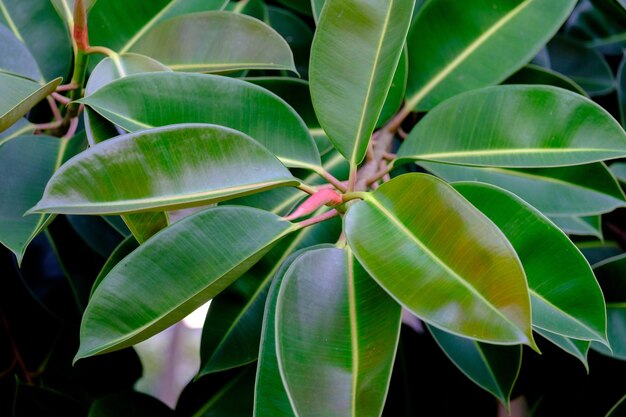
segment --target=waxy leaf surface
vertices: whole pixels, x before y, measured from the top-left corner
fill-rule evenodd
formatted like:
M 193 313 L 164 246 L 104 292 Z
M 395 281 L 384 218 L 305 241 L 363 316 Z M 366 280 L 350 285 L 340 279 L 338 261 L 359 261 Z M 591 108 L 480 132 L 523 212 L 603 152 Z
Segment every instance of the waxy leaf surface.
M 530 303 L 525 275 L 517 255 L 506 238 L 495 225 L 445 182 L 426 174 L 405 174 L 385 183 L 363 201 L 352 205 L 346 214 L 345 231 L 348 242 L 358 260 L 379 284 L 406 308 L 425 321 L 450 332 L 482 341 L 500 344 L 515 344 L 524 343 L 534 347 L 531 332 Z
M 210 125 L 174 125 L 117 137 L 94 146 L 69 161 L 57 171 L 48 184 L 41 200 L 31 211 L 38 212 L 50 212 L 70 214 L 112 214 L 194 206 L 207 204 L 280 186 L 295 185 L 299 183 L 276 158 L 256 142 L 240 132 L 225 127 Z
M 384 292 L 358 263 L 347 248 L 323 248 L 305 252 L 292 263 L 286 273 L 280 289 L 276 305 L 275 332 L 280 372 L 297 416 L 377 417 L 381 414 L 390 380 L 398 341 L 401 315 L 400 306 Z
M 208 209 L 177 222 L 155 235 L 115 266 L 107 275 L 93 293 L 83 317 L 81 328 L 81 345 L 76 359 L 123 348 L 144 340 L 175 323 L 218 294 L 252 266 L 281 238 L 295 229 L 293 225 L 280 219 L 276 215 L 252 208 L 229 206 Z

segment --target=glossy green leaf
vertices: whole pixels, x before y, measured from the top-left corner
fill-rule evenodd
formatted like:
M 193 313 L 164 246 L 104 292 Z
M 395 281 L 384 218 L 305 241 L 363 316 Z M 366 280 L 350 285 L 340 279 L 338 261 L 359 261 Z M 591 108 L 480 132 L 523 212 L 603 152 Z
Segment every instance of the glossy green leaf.
M 494 186 L 469 182 L 454 184 L 454 188 L 490 219 L 501 230 L 513 247 L 524 268 L 531 298 L 533 327 L 537 327 L 565 336 L 580 339 L 606 341 L 606 311 L 602 292 L 587 261 L 569 238 L 538 211 L 513 194 Z
M 544 330 L 535 327 L 534 331 L 569 354 L 581 361 L 585 367 L 588 372 L 589 370 L 588 360 L 587 357 L 591 342 L 587 340 L 579 340 L 567 337 Z
M 363 201 L 350 206 L 345 219 L 345 231 L 347 239 L 357 258 L 375 280 L 406 308 L 425 321 L 449 332 L 481 341 L 499 344 L 515 344 L 524 343 L 534 347 L 531 331 L 530 302 L 525 275 L 517 255 L 506 238 L 494 224 L 451 187 L 444 182 L 426 174 L 405 174 L 385 183 Z
M 49 214 L 23 217 L 24 212 L 35 204 L 42 194 L 46 184 L 60 164 L 69 141 L 41 135 L 39 136 L 22 136 L 3 144 L 0 148 L 0 193 L 3 197 L 0 201 L 0 242 L 14 253 L 20 263 L 28 245 L 36 235 L 44 229 L 51 219 Z
M 117 350 L 142 341 L 175 323 L 218 294 L 251 267 L 280 239 L 297 228 L 273 214 L 251 208 L 230 206 L 211 208 L 186 218 L 170 226 L 151 238 L 114 267 L 95 290 L 84 314 L 81 326 L 81 344 L 76 359 Z M 149 292 L 152 297 L 144 297 Z
M 305 124 L 292 108 L 278 97 L 262 88 L 240 80 L 214 75 L 170 73 L 162 72 L 130 76 L 107 85 L 82 101 L 102 115 L 126 130 L 135 131 L 152 127 L 180 123 L 209 123 L 231 127 L 249 135 L 270 150 L 287 166 L 308 168 L 320 166 L 319 154 Z
M 624 395 L 609 411 L 606 415 L 605 417 L 618 417 L 623 416 L 626 412 L 626 395 Z
M 269 20 L 268 8 L 262 0 L 242 0 L 234 1 L 230 0 L 224 9 L 235 13 L 239 13 L 254 17 L 264 22 L 268 22 Z
M 143 35 L 129 50 L 152 57 L 175 70 L 192 72 L 220 72 L 244 69 L 278 69 L 295 70 L 292 53 L 286 41 L 273 29 L 257 19 L 241 14 L 222 11 L 201 12 L 171 18 L 161 22 Z
M 594 342 L 591 344 L 592 349 L 608 356 L 622 360 L 626 360 L 626 255 L 622 254 L 602 261 L 594 265 L 594 271 L 601 285 L 607 300 L 608 338 L 611 346 L 611 350 L 604 346 Z
M 69 214 L 113 214 L 188 207 L 212 203 L 281 186 L 295 185 L 299 183 L 277 159 L 255 141 L 238 131 L 214 125 L 174 125 L 121 136 L 108 140 L 90 148 L 61 167 L 50 180 L 40 202 L 30 212 L 51 212 Z
M 110 271 L 123 259 L 139 247 L 139 244 L 133 236 L 129 236 L 120 243 L 110 255 L 94 282 L 90 294 L 90 299 L 95 290 Z
M 253 409 L 254 395 L 255 367 L 250 365 L 239 369 L 225 372 L 196 380 L 189 384 L 182 393 L 176 406 L 176 415 L 194 417 L 250 417 Z
M 570 78 L 582 87 L 591 95 L 604 95 L 615 89 L 615 80 L 609 65 L 601 54 L 595 50 L 586 46 L 579 42 L 562 36 L 558 36 L 546 45 L 550 56 L 551 68 L 556 71 L 565 75 Z
M 311 11 L 311 5 L 310 0 L 276 0 L 281 4 L 294 10 L 300 13 L 310 16 L 312 12 Z
M 66 218 L 69 225 L 87 247 L 103 258 L 108 258 L 125 237 L 101 216 L 84 216 L 68 215 Z
M 186 14 L 222 9 L 229 0 L 153 0 L 149 1 L 141 0 L 105 0 L 96 2 L 89 15 L 90 40 L 92 45 L 104 45 L 120 53 L 127 53 L 147 33 L 158 24 L 168 19 Z
M 309 25 L 293 13 L 281 8 L 269 6 L 268 9 L 268 18 L 271 25 L 287 42 L 294 56 L 295 68 L 302 78 L 308 79 L 308 71 L 311 45 L 313 38 L 313 32 Z
M 396 114 L 404 100 L 406 91 L 408 72 L 408 55 L 406 47 L 405 47 L 401 56 L 388 93 L 379 118 L 376 127 L 380 128 L 386 123 Z
M 91 73 L 84 94 L 89 95 L 117 79 L 133 74 L 153 72 L 171 71 L 168 67 L 151 58 L 139 54 L 127 53 L 113 58 L 106 58 L 99 63 Z M 166 214 L 162 212 L 153 212 L 124 215 L 123 218 L 138 241 L 142 243 L 154 234 L 169 224 Z M 116 128 L 107 120 L 92 110 L 88 108 L 85 110 L 84 123 L 90 145 L 94 145 L 119 134 Z
M 20 119 L 8 128 L 2 132 L 0 132 L 0 145 L 4 144 L 4 143 L 16 138 L 27 135 L 32 135 L 35 130 L 35 126 L 29 122 L 26 118 Z
M 625 183 L 626 183 L 626 163 L 618 162 L 618 163 L 611 164 L 610 169 L 613 174 L 620 182 Z
M 409 62 L 409 75 L 407 93 L 407 108 L 417 110 L 429 110 L 446 99 L 462 92 L 500 83 L 529 61 L 554 34 L 565 20 L 575 5 L 576 0 L 511 0 L 495 3 L 490 0 L 476 0 L 469 4 L 452 0 L 433 0 L 426 3 L 414 20 L 408 38 Z
M 324 248 L 305 252 L 294 261 L 285 274 L 276 302 L 275 333 L 280 373 L 297 416 L 380 416 L 388 389 L 399 336 L 401 309 L 371 278 L 354 258 L 348 249 Z
M 212 301 L 204 324 L 201 345 L 201 364 L 199 376 L 232 368 L 254 361 L 258 356 L 264 307 L 268 289 L 280 266 L 290 255 L 301 248 L 323 243 L 334 243 L 340 235 L 341 225 L 340 219 L 334 219 L 295 232 L 280 242 L 251 269 Z
M 434 163 L 420 163 L 424 168 L 448 181 L 477 181 L 491 184 L 511 191 L 539 210 L 545 215 L 552 216 L 587 216 L 609 212 L 619 207 L 624 207 L 626 203 L 623 192 L 604 164 L 598 163 L 589 165 L 557 168 L 529 169 L 481 168 L 474 168 Z
M 33 107 L 47 96 L 52 93 L 61 82 L 60 77 L 43 86 L 31 80 L 7 73 L 0 72 L 0 96 L 2 99 L 0 102 L 0 132 L 4 131 L 20 119 Z
M 321 125 L 337 149 L 354 165 L 360 163 L 365 156 L 370 138 L 379 117 L 403 48 L 415 0 L 370 0 L 366 2 L 354 0 L 327 0 L 318 24 L 311 50 L 310 80 L 312 101 Z
M 610 241 L 600 241 L 595 240 L 589 241 L 580 242 L 576 244 L 585 257 L 592 266 L 607 259 L 623 254 L 624 252 L 616 242 Z
M 565 89 L 586 96 L 587 94 L 583 88 L 570 79 L 563 75 L 549 69 L 538 66 L 539 65 L 529 64 L 524 67 L 505 80 L 504 83 L 508 84 L 539 85 L 548 85 Z
M 24 43 L 36 61 L 39 69 L 43 75 L 45 80 L 52 80 L 58 77 L 68 77 L 71 61 L 71 44 L 68 32 L 63 22 L 57 14 L 51 2 L 38 0 L 0 0 L 0 22 L 11 30 L 17 39 Z M 37 78 L 36 81 L 44 81 Z
M 133 391 L 126 391 L 107 395 L 94 401 L 90 408 L 88 417 L 133 417 L 142 415 L 156 417 L 170 417 L 174 416 L 174 412 L 164 404 L 155 398 L 146 394 Z
M 510 404 L 510 397 L 521 366 L 522 354 L 522 346 L 500 346 L 477 342 L 447 333 L 434 327 L 427 326 L 439 346 L 448 357 L 464 374 L 478 385 L 495 396 L 502 404 L 509 408 Z
M 578 94 L 550 86 L 516 86 L 491 87 L 462 94 L 448 100 L 426 115 L 411 132 L 398 151 L 397 162 L 402 163 L 414 160 L 424 160 L 464 165 L 507 167 L 547 167 L 577 165 L 626 156 L 626 133 L 607 111 L 598 105 Z
M 322 9 L 325 3 L 325 0 L 311 0 L 311 4 L 312 12 L 314 19 L 316 23 L 317 24 L 322 11 Z
M 589 217 L 552 217 L 551 221 L 567 234 L 582 236 L 593 236 L 599 239 L 603 239 L 601 220 L 600 216 L 593 216 Z
M 625 54 L 618 68 L 616 81 L 617 85 L 617 91 L 618 101 L 620 113 L 620 119 L 622 123 L 622 126 L 626 126 L 626 54 Z
M 42 80 L 42 76 L 37 63 L 31 53 L 23 42 L 19 40 L 11 30 L 4 26 L 0 25 L 0 70 L 17 74 L 27 77 L 34 80 Z
M 302 249 L 292 254 L 280 264 L 269 288 L 264 310 L 259 355 L 255 388 L 255 394 L 254 417 L 276 416 L 289 417 L 296 417 L 280 374 L 276 348 L 276 328 L 275 312 L 279 291 L 286 273 L 295 260 L 302 254 L 315 249 L 333 249 L 333 245 L 320 245 Z
M 623 32 L 626 27 L 626 16 L 623 5 L 619 4 L 619 0 L 605 0 L 597 1 L 581 0 L 565 26 L 565 33 L 570 37 L 582 41 L 585 45 L 596 49 L 603 54 L 616 55 L 620 55 L 626 43 L 626 34 Z

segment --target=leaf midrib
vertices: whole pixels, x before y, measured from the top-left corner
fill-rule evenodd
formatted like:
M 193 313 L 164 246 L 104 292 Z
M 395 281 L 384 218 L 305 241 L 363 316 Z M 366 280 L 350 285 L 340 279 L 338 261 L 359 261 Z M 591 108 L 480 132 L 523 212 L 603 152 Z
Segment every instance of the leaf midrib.
M 364 102 L 358 124 L 358 128 L 355 137 L 355 141 L 350 159 L 353 166 L 361 162 L 356 159 L 357 151 L 363 139 L 363 130 L 365 122 L 365 118 L 370 100 L 372 97 L 372 91 L 375 77 L 377 73 L 378 65 L 380 61 L 383 47 L 392 13 L 391 12 L 395 3 L 395 0 L 388 0 L 389 5 L 387 9 L 385 18 L 381 32 L 381 36 L 375 52 L 371 73 L 369 79 Z
M 421 100 L 435 88 L 442 81 L 458 67 L 474 52 L 490 39 L 494 34 L 531 4 L 535 0 L 525 0 L 517 6 L 499 20 L 466 48 L 453 60 L 432 78 L 415 94 L 411 98 L 407 100 L 406 107 L 413 110 Z
M 603 152 L 622 153 L 619 155 L 626 155 L 626 151 L 620 151 L 619 149 L 599 148 L 535 148 L 513 149 L 510 148 L 506 149 L 477 150 L 467 151 L 454 151 L 424 154 L 416 154 L 415 157 L 419 159 L 438 158 L 461 158 L 465 156 L 475 156 L 506 155 L 544 154 L 583 153 L 598 153 Z
M 163 15 L 169 11 L 179 0 L 171 0 L 168 5 L 167 5 L 147 22 L 131 39 L 127 41 L 125 45 L 120 49 L 118 53 L 121 54 L 128 52 L 140 39 L 146 32 L 156 25 Z
M 25 42 L 20 32 L 8 11 L 5 4 L 4 5 L 4 0 L 0 0 L 0 11 L 5 18 L 10 29 L 19 40 L 23 43 L 25 43 Z
M 435 263 L 439 265 L 462 285 L 466 288 L 475 296 L 480 300 L 490 309 L 507 322 L 515 329 L 517 334 L 521 331 L 524 338 L 528 340 L 528 335 L 527 337 L 522 329 L 521 329 L 487 300 L 476 288 L 464 279 L 431 251 L 408 229 L 399 221 L 394 217 L 392 213 L 385 208 L 375 197 L 369 197 L 366 201 L 376 208 L 382 214 L 392 222 L 404 235 L 417 244 Z

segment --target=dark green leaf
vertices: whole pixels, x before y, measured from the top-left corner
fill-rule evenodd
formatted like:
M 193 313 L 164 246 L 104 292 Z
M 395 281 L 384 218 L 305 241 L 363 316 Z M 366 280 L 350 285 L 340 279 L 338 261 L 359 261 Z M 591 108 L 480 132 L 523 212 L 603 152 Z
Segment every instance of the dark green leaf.
M 613 174 L 620 182 L 625 183 L 626 183 L 626 163 L 620 162 L 611 164 L 610 169 Z
M 369 141 L 379 117 L 399 60 L 408 29 L 415 0 L 371 0 L 364 8 L 358 0 L 327 0 L 318 24 L 311 51 L 310 80 L 312 101 L 320 123 L 335 146 L 353 166 L 361 162 L 365 156 Z
M 312 12 L 311 11 L 311 5 L 310 0 L 276 0 L 281 4 L 294 10 L 300 13 L 310 16 Z
M 96 278 L 91 289 L 90 298 L 95 290 L 110 271 L 123 259 L 139 247 L 139 244 L 133 236 L 129 236 L 120 243 L 112 252 Z
M 536 210 L 514 194 L 490 185 L 475 183 L 457 183 L 453 187 L 496 224 L 512 245 L 524 268 L 531 298 L 533 326 L 568 337 L 606 342 L 606 311 L 602 292 L 587 261 L 567 236 Z
M 244 69 L 276 69 L 295 70 L 293 55 L 286 41 L 273 29 L 257 19 L 241 14 L 222 11 L 201 12 L 166 19 L 145 33 L 129 50 L 155 58 L 174 70 L 194 72 L 220 72 Z
M 275 332 L 280 373 L 298 416 L 380 416 L 385 400 L 398 341 L 401 309 L 371 278 L 354 258 L 348 249 L 324 248 L 305 252 L 294 261 L 285 274 L 276 303 Z
M 151 238 L 114 267 L 94 291 L 83 317 L 81 328 L 81 346 L 76 359 L 121 349 L 144 340 L 175 323 L 218 294 L 256 263 L 277 241 L 298 228 L 273 214 L 251 208 L 230 206 L 212 208 L 186 218 L 170 226 Z M 152 297 L 145 297 L 148 292 Z
M 231 11 L 235 13 L 239 13 L 254 17 L 262 21 L 267 23 L 269 20 L 268 8 L 262 0 L 239 0 L 235 1 L 231 0 L 226 6 L 225 9 Z
M 163 417 L 170 417 L 174 416 L 174 412 L 161 402 L 154 397 L 141 393 L 133 391 L 128 391 L 108 395 L 95 401 L 91 406 L 88 417 L 133 417 L 140 416 Z
M 549 341 L 563 350 L 581 361 L 585 367 L 586 370 L 589 371 L 587 356 L 591 343 L 590 341 L 573 339 L 541 329 L 535 328 L 535 332 L 539 334 Z
M 469 4 L 452 0 L 431 0 L 426 3 L 414 20 L 408 40 L 409 60 L 409 75 L 407 93 L 407 108 L 417 110 L 429 110 L 441 102 L 461 92 L 500 83 L 529 61 L 554 34 L 565 20 L 575 5 L 576 0 L 514 0 L 495 3 L 491 0 L 474 0 Z
M 621 127 L 606 110 L 581 95 L 557 88 L 546 86 L 515 86 L 492 87 L 465 93 L 448 100 L 429 113 L 411 132 L 398 153 L 398 163 L 414 160 L 425 160 L 464 165 L 532 168 L 577 165 L 622 157 L 626 156 L 626 134 Z
M 40 136 L 22 136 L 0 145 L 0 193 L 3 197 L 0 201 L 0 242 L 12 251 L 20 263 L 28 245 L 37 234 L 42 231 L 52 219 L 49 214 L 23 217 L 26 210 L 34 205 L 41 196 L 48 181 L 60 164 L 69 141 L 42 135 Z
M 178 123 L 209 123 L 231 127 L 249 135 L 273 152 L 289 167 L 315 168 L 320 165 L 319 154 L 304 123 L 292 108 L 281 99 L 263 88 L 239 80 L 213 75 L 187 74 L 162 72 L 158 73 L 134 75 L 116 81 L 102 88 L 82 101 L 107 118 L 127 130 L 132 131 Z M 220 97 L 220 101 L 213 98 Z
M 587 216 L 605 213 L 626 205 L 623 192 L 604 164 L 600 163 L 589 165 L 558 168 L 528 169 L 480 168 L 474 168 L 434 163 L 420 163 L 423 167 L 448 181 L 476 181 L 488 183 L 511 191 L 539 210 L 545 215 L 554 216 Z
M 521 346 L 500 346 L 477 342 L 472 340 L 459 337 L 440 330 L 431 326 L 427 326 L 440 347 L 453 363 L 469 378 L 481 387 L 495 396 L 508 409 L 510 405 L 510 397 L 521 366 L 522 352 Z
M 71 214 L 111 214 L 202 205 L 281 186 L 294 185 L 299 183 L 280 162 L 264 148 L 247 136 L 235 130 L 213 125 L 177 125 L 152 129 L 111 139 L 92 147 L 64 164 L 50 180 L 41 200 L 31 211 Z
M 625 395 L 612 407 L 606 415 L 605 417 L 620 417 L 626 414 L 626 395 Z
M 592 216 L 590 217 L 552 217 L 551 221 L 567 234 L 582 236 L 593 236 L 603 240 L 601 220 L 600 216 Z
M 591 95 L 603 95 L 612 91 L 615 87 L 615 80 L 611 70 L 604 58 L 599 52 L 580 43 L 574 40 L 560 36 L 556 36 L 551 42 L 547 44 L 552 69 L 567 76 L 581 86 Z
M 531 331 L 530 303 L 526 281 L 520 261 L 506 238 L 496 226 L 451 187 L 442 181 L 426 174 L 405 174 L 385 183 L 363 201 L 351 206 L 346 214 L 345 223 L 346 237 L 357 258 L 374 279 L 406 308 L 425 321 L 453 333 L 482 341 L 500 344 L 515 344 L 524 343 L 534 347 Z
M 51 2 L 38 0 L 1 0 L 0 5 L 0 22 L 10 29 L 18 40 L 24 43 L 36 61 L 39 69 L 47 81 L 60 77 L 68 77 L 71 61 L 71 44 L 68 32 L 63 22 L 57 14 Z M 44 81 L 37 78 L 36 81 Z
M 268 289 L 280 266 L 290 255 L 301 248 L 323 243 L 335 243 L 342 227 L 338 218 L 293 233 L 278 244 L 251 269 L 212 301 L 204 324 L 201 345 L 201 364 L 199 376 L 239 366 L 257 360 L 264 307 Z
M 11 30 L 4 26 L 0 25 L 0 70 L 17 74 L 39 81 L 43 78 L 40 71 L 37 63 L 31 53 L 23 42 L 19 40 Z
M 563 75 L 549 69 L 538 66 L 533 64 L 529 64 L 524 67 L 505 80 L 504 83 L 509 84 L 513 84 L 548 85 L 565 89 L 586 96 L 587 94 L 583 88 L 570 79 Z
M 269 13 L 268 18 L 271 25 L 287 42 L 294 55 L 295 68 L 302 78 L 308 79 L 308 72 L 310 51 L 313 38 L 313 32 L 305 22 L 297 16 L 287 10 L 271 6 L 267 9 Z

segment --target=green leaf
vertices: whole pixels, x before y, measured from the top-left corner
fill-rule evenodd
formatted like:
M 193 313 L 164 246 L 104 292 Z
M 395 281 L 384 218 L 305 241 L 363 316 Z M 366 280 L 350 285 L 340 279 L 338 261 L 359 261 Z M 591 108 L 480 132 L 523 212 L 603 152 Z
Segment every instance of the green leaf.
M 579 4 L 568 21 L 565 28 L 565 33 L 570 37 L 582 41 L 586 46 L 594 48 L 603 54 L 614 55 L 620 55 L 626 43 L 626 34 L 623 32 L 626 27 L 626 16 L 624 6 L 617 0 L 608 0 L 594 1 L 582 0 Z
M 40 80 L 43 78 L 36 61 L 24 43 L 17 38 L 13 32 L 0 24 L 0 71 L 15 73 L 34 80 Z
M 121 54 L 128 52 L 147 33 L 159 23 L 171 18 L 187 14 L 222 9 L 229 0 L 152 0 L 148 3 L 144 0 L 105 0 L 96 2 L 89 15 L 90 38 L 91 44 L 107 46 Z
M 241 14 L 222 11 L 201 12 L 175 17 L 161 22 L 143 35 L 129 50 L 152 57 L 177 71 L 220 72 L 244 69 L 282 69 L 295 71 L 292 53 L 286 41 L 273 29 L 257 19 Z
M 587 47 L 581 43 L 565 37 L 557 36 L 547 44 L 552 69 L 565 75 L 570 78 L 582 87 L 592 96 L 607 94 L 615 89 L 615 80 L 609 65 L 601 54 L 595 50 Z
M 133 236 L 129 236 L 120 243 L 112 252 L 93 283 L 89 298 L 91 298 L 95 290 L 110 271 L 123 259 L 139 247 L 139 244 Z
M 406 308 L 425 321 L 449 332 L 481 341 L 499 344 L 526 344 L 535 347 L 531 332 L 530 303 L 524 271 L 511 245 L 497 227 L 450 186 L 432 176 L 423 174 L 405 174 L 384 184 L 364 200 L 351 206 L 346 214 L 345 223 L 346 237 L 358 260 L 379 284 Z
M 406 108 L 416 110 L 429 110 L 448 98 L 465 91 L 500 83 L 529 61 L 556 32 L 575 6 L 576 0 L 514 0 L 495 3 L 491 0 L 473 0 L 470 5 L 454 0 L 433 0 L 426 3 L 414 20 L 408 38 L 409 62 L 409 73 Z
M 608 338 L 610 345 L 611 351 L 605 346 L 592 342 L 591 348 L 605 355 L 610 356 L 616 359 L 626 360 L 626 255 L 622 254 L 602 261 L 594 265 L 594 271 L 599 281 L 606 296 L 607 302 Z
M 405 46 L 402 53 L 388 93 L 379 118 L 376 125 L 376 128 L 380 128 L 392 118 L 396 114 L 404 100 L 406 91 L 408 72 L 408 53 Z
M 188 217 L 166 228 L 151 238 L 114 267 L 95 290 L 85 311 L 81 326 L 81 344 L 75 360 L 85 357 L 121 349 L 144 340 L 175 323 L 218 294 L 256 263 L 277 241 L 297 228 L 273 214 L 251 208 L 230 206 L 211 208 Z
M 571 235 L 586 236 L 593 236 L 599 239 L 603 239 L 601 220 L 600 216 L 591 216 L 589 217 L 552 217 L 550 220 L 566 233 Z
M 581 251 L 585 257 L 592 266 L 602 261 L 615 256 L 623 254 L 624 252 L 616 242 L 599 241 L 595 240 L 593 241 L 589 241 L 577 243 L 577 246 Z
M 255 394 L 254 417 L 276 416 L 287 417 L 296 417 L 280 374 L 276 348 L 275 313 L 279 291 L 286 273 L 295 260 L 302 254 L 312 250 L 325 248 L 330 249 L 335 248 L 331 245 L 319 245 L 319 246 L 304 248 L 292 254 L 280 264 L 268 292 L 267 300 L 265 304 L 260 344 L 259 359 L 257 366 L 257 372 L 255 388 Z
M 131 391 L 126 391 L 107 395 L 94 401 L 90 408 L 88 417 L 109 417 L 113 416 L 120 417 L 132 417 L 142 415 L 156 417 L 170 417 L 174 415 L 174 412 L 161 402 L 153 397 L 139 392 Z
M 85 94 L 89 95 L 117 79 L 134 74 L 153 72 L 171 71 L 166 66 L 151 58 L 137 54 L 130 53 L 120 55 L 114 58 L 106 58 L 99 63 L 92 72 L 85 89 Z M 167 226 L 169 222 L 166 214 L 162 212 L 142 213 L 124 215 L 123 218 L 137 240 L 142 243 L 158 231 Z M 106 119 L 87 107 L 84 118 L 87 135 L 90 144 L 94 145 L 110 138 L 118 135 L 117 129 Z
M 61 82 L 61 78 L 58 78 L 43 86 L 31 80 L 7 73 L 0 72 L 0 96 L 2 99 L 0 102 L 0 132 L 4 131 L 19 120 L 33 107 L 39 102 L 52 93 Z
M 316 25 L 318 24 L 320 15 L 321 15 L 322 9 L 325 3 L 325 0 L 311 0 L 311 4 L 312 12 Z
M 586 370 L 589 372 L 589 366 L 587 357 L 591 342 L 586 340 L 578 340 L 553 333 L 539 328 L 534 328 L 535 332 L 539 334 L 547 340 L 582 362 Z
M 123 235 L 101 216 L 82 216 L 68 215 L 66 218 L 71 228 L 79 237 L 86 246 L 103 258 L 107 259 L 119 244 L 126 237 Z
M 281 4 L 298 12 L 306 15 L 310 17 L 312 13 L 311 10 L 311 5 L 310 0 L 276 0 Z
M 337 149 L 354 165 L 360 163 L 365 156 L 370 138 L 379 117 L 401 54 L 408 29 L 415 0 L 368 0 L 366 4 L 356 0 L 327 0 L 318 24 L 311 50 L 310 79 L 312 101 L 321 125 Z
M 491 184 L 511 191 L 539 210 L 545 215 L 552 216 L 587 216 L 605 213 L 626 205 L 624 195 L 619 186 L 604 164 L 598 163 L 589 165 L 557 168 L 528 169 L 474 168 L 434 163 L 420 163 L 424 168 L 449 182 L 456 181 L 477 181 Z
M 502 346 L 486 344 L 463 338 L 448 333 L 431 326 L 427 327 L 439 346 L 453 363 L 469 378 L 478 385 L 495 396 L 505 407 L 510 408 L 510 397 L 521 367 L 522 353 L 522 346 Z
M 287 10 L 270 6 L 268 9 L 268 18 L 271 25 L 287 42 L 294 55 L 295 68 L 302 78 L 308 79 L 308 71 L 311 45 L 313 38 L 313 32 L 309 26 L 300 18 Z
M 617 70 L 617 97 L 619 108 L 620 119 L 622 122 L 622 126 L 626 126 L 626 54 L 624 54 Z
M 533 327 L 537 327 L 565 336 L 580 339 L 606 341 L 606 311 L 602 292 L 587 261 L 573 243 L 563 233 L 538 211 L 513 194 L 493 186 L 479 183 L 456 183 L 454 188 L 492 221 L 503 233 L 512 245 L 520 260 L 525 271 L 531 298 Z
M 605 417 L 619 417 L 625 414 L 626 412 L 626 395 L 624 395 L 609 411 L 606 415 Z
M 132 131 L 178 123 L 209 123 L 231 127 L 249 135 L 273 152 L 282 162 L 291 167 L 315 168 L 320 166 L 319 154 L 305 124 L 292 108 L 278 97 L 262 88 L 243 81 L 215 75 L 172 73 L 161 72 L 157 73 L 134 75 L 118 80 L 102 88 L 82 101 L 105 117 L 128 131 Z
M 334 243 L 340 235 L 341 223 L 339 219 L 334 219 L 295 232 L 281 241 L 251 269 L 212 301 L 204 324 L 201 343 L 201 363 L 199 376 L 228 369 L 249 363 L 257 359 L 258 355 L 264 307 L 268 289 L 281 264 L 293 253 L 301 248 L 323 243 Z
M 626 183 L 626 163 L 620 162 L 612 164 L 609 168 L 612 173 L 620 182 L 625 183 Z
M 276 303 L 275 331 L 277 353 L 280 372 L 290 399 L 298 416 L 381 416 L 388 388 L 399 336 L 401 309 L 371 278 L 354 258 L 348 249 L 324 248 L 305 252 L 294 261 L 285 274 Z
M 546 68 L 541 67 L 533 64 L 529 64 L 522 68 L 504 81 L 507 84 L 537 85 L 548 85 L 561 88 L 586 96 L 588 96 L 584 89 L 572 80 L 561 74 Z
M 13 139 L 26 135 L 32 135 L 35 130 L 35 126 L 29 122 L 26 118 L 21 118 L 7 129 L 0 133 L 0 145 Z
M 244 14 L 258 19 L 264 22 L 269 22 L 268 8 L 262 0 L 242 0 L 234 1 L 230 0 L 224 9 L 232 12 Z
M 0 146 L 0 193 L 3 197 L 0 201 L 0 242 L 14 253 L 20 264 L 28 245 L 37 234 L 43 230 L 53 218 L 47 214 L 23 217 L 24 212 L 35 204 L 42 194 L 46 184 L 60 164 L 68 144 L 69 140 L 40 135 L 38 136 L 22 136 L 14 139 Z
M 70 39 L 66 27 L 57 14 L 50 1 L 32 0 L 0 0 L 0 22 L 11 30 L 17 39 L 24 43 L 36 61 L 39 69 L 45 80 L 52 80 L 58 77 L 67 77 L 70 69 L 72 52 Z M 36 81 L 43 81 L 37 77 Z
M 491 87 L 461 94 L 446 101 L 427 114 L 410 133 L 398 152 L 397 162 L 402 163 L 414 160 L 424 160 L 463 165 L 530 168 L 578 165 L 626 156 L 626 133 L 607 111 L 587 98 L 575 93 L 549 86 L 522 86 L 517 85 Z
M 299 183 L 279 161 L 264 148 L 241 132 L 220 126 L 187 124 L 163 127 L 117 137 L 94 146 L 74 158 L 60 168 L 50 180 L 40 201 L 30 212 L 51 212 L 69 214 L 112 214 L 147 211 L 153 209 L 182 208 L 212 203 L 281 186 L 295 185 Z

